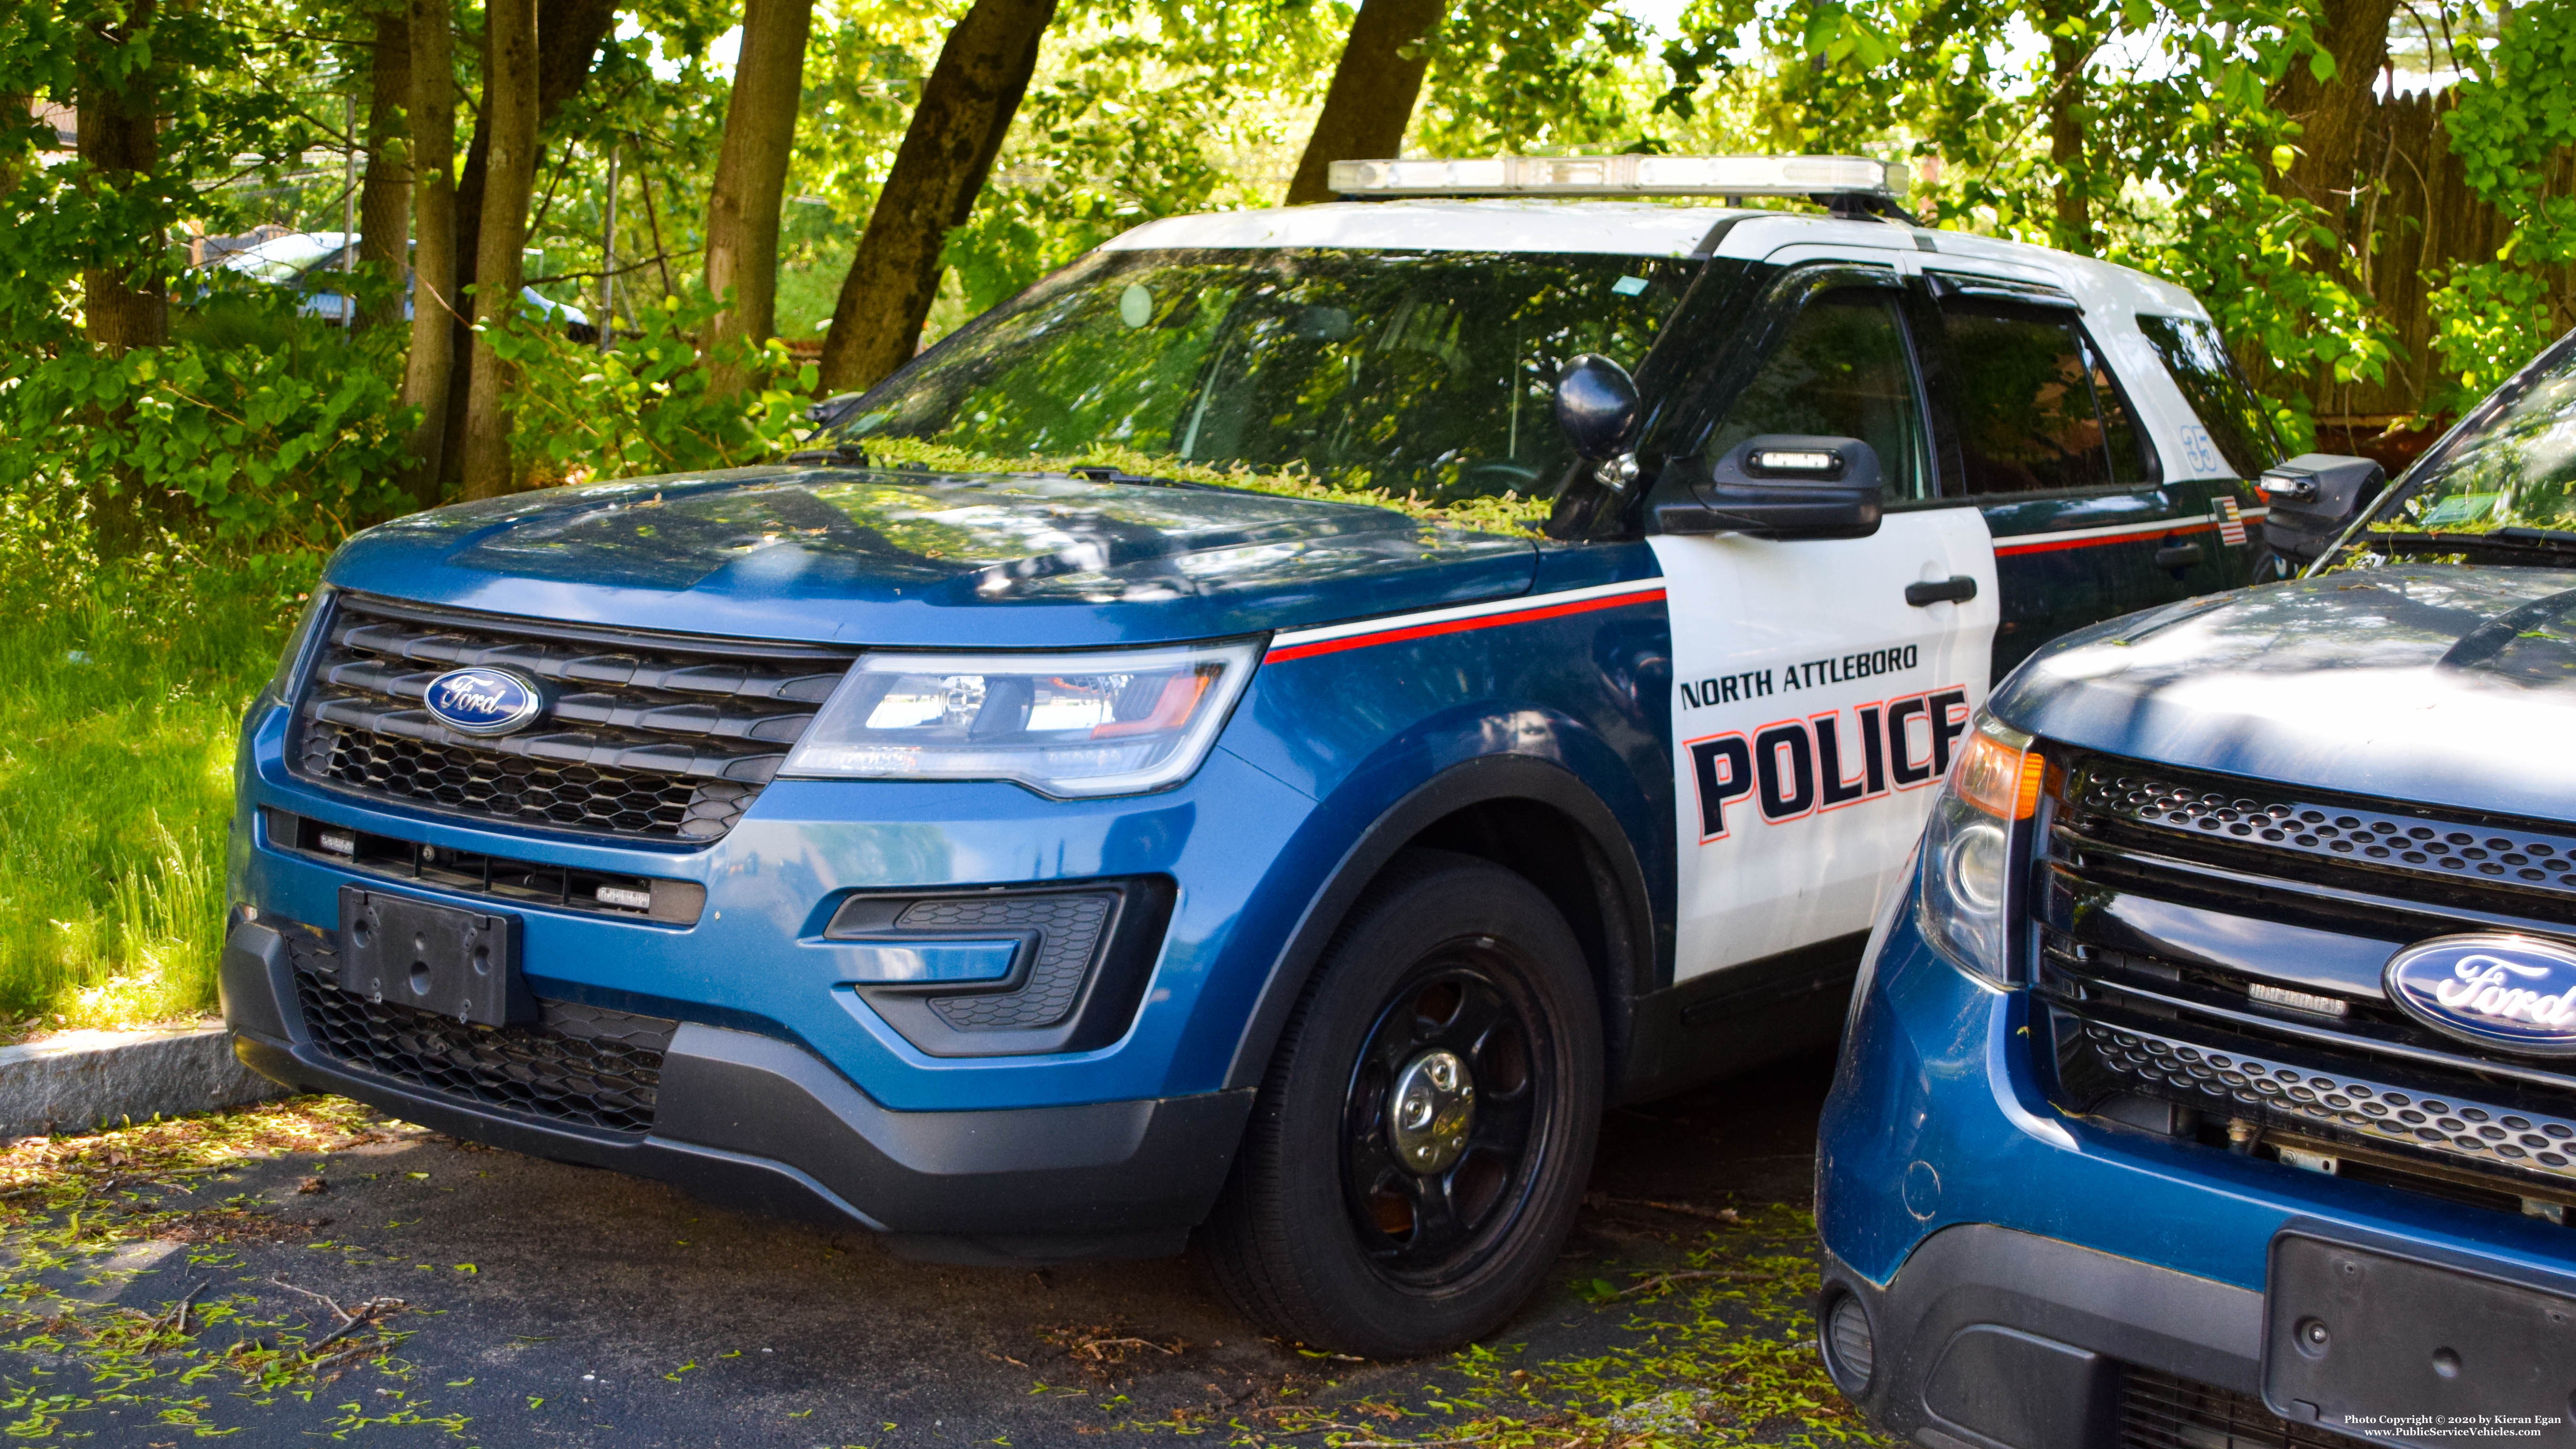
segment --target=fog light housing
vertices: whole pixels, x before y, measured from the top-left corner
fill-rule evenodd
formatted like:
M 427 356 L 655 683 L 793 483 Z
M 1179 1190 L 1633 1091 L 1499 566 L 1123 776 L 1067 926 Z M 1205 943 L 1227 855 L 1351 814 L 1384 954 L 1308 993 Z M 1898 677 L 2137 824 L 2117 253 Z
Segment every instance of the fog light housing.
M 1819 1347 L 1830 1377 L 1842 1394 L 1858 1403 L 1865 1395 L 1874 1376 L 1875 1355 L 1874 1332 L 1866 1308 L 1857 1296 L 1845 1290 L 1833 1289 L 1820 1317 Z

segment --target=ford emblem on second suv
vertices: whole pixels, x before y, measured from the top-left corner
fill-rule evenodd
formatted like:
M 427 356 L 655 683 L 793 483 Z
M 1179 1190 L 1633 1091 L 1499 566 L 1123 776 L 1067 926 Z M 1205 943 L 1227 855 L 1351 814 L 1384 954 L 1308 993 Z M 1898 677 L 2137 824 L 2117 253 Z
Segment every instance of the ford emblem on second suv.
M 2392 958 L 2384 973 L 2389 995 L 2397 1005 L 2435 1029 L 2460 1038 L 2529 1052 L 2576 1053 L 2576 950 L 2532 937 L 2498 933 L 2478 933 L 2442 937 L 2409 947 Z
M 495 736 L 510 733 L 534 721 L 544 710 L 544 698 L 537 686 L 513 673 L 491 668 L 464 668 L 440 675 L 427 686 L 424 702 L 431 715 L 450 729 L 473 736 Z

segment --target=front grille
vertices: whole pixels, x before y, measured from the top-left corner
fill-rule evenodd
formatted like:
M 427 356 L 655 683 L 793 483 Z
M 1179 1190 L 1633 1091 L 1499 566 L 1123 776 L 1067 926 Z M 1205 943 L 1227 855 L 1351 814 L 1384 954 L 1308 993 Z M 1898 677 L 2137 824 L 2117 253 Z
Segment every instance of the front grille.
M 2517 1211 L 2576 1201 L 2576 1077 L 2565 1064 L 2498 1053 L 2431 1030 L 2389 1003 L 2372 966 L 2399 943 L 2478 928 L 2567 933 L 2576 923 L 2576 839 L 2527 822 L 2310 797 L 2095 756 L 2071 760 L 2038 868 L 2043 907 L 2035 974 L 2045 1030 L 2034 1030 L 2062 1109 L 2122 1117 L 2115 1098 L 2138 1097 L 2186 1108 L 2242 1146 L 2277 1145 L 2320 1156 L 2347 1152 L 2373 1180 Z M 2133 904 L 2335 935 L 2351 947 L 2333 979 L 2261 977 L 2250 969 L 2138 953 L 2103 914 Z
M 645 1134 L 652 1129 L 663 1056 L 678 1025 L 675 1021 L 565 1002 L 542 1002 L 538 1025 L 501 1028 L 471 1026 L 400 1005 L 373 1001 L 339 989 L 337 954 L 300 934 L 289 937 L 299 1004 L 309 1038 L 323 1053 L 348 1066 L 459 1099 L 460 1103 L 621 1134 Z
M 310 779 L 424 808 L 606 835 L 708 842 L 724 836 L 759 793 L 848 668 L 846 652 L 578 628 L 537 621 L 452 613 L 345 594 L 340 597 L 298 702 L 293 768 Z M 472 737 L 445 729 L 422 705 L 428 683 L 451 668 L 503 667 L 543 683 L 549 702 L 537 726 L 499 737 Z
M 2301 1054 L 2297 1065 L 2251 1036 L 2223 1036 L 2202 1028 L 2184 1034 L 2056 1013 L 2053 1018 L 2079 1035 L 2059 1043 L 2060 1075 L 2071 1097 L 2094 1099 L 2123 1088 L 2186 1103 L 2225 1116 L 2256 1114 L 2286 1127 L 2305 1126 L 2329 1138 L 2351 1136 L 2367 1142 L 2496 1163 L 2556 1179 L 2563 1188 L 2576 1192 L 2576 1120 L 2529 1106 L 2513 1110 L 2487 1096 L 2487 1106 L 2446 1087 L 2410 1091 L 2390 1083 L 2399 1074 L 2383 1068 L 2364 1077 L 2357 1063 L 2325 1070 L 2303 1064 L 2319 1054 Z
M 2411 812 L 2314 797 L 2242 781 L 2192 776 L 2098 756 L 2069 775 L 2066 800 L 2092 838 L 2114 845 L 2131 843 L 2220 869 L 2239 868 L 2282 881 L 2380 895 L 2435 910 L 2551 914 L 2576 923 L 2576 835 L 2531 828 L 2527 823 L 2467 812 Z
M 2327 1429 L 2280 1419 L 2256 1397 L 2132 1366 L 2124 1369 L 2119 1408 L 2119 1443 L 2122 1449 L 2354 1449 L 2356 1440 Z

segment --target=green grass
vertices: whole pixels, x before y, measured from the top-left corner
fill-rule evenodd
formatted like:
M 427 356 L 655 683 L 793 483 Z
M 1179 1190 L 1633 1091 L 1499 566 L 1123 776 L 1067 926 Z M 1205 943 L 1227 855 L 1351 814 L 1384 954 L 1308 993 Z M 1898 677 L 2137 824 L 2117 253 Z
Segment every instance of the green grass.
M 204 557 L 161 556 L 103 569 L 84 557 L 78 533 L 30 518 L 10 499 L 0 513 L 0 773 L 0 1014 L 15 1035 L 62 1028 L 134 1025 L 195 1015 L 211 1008 L 225 901 L 223 877 L 234 734 L 243 709 L 270 672 L 290 621 L 295 591 L 251 568 Z

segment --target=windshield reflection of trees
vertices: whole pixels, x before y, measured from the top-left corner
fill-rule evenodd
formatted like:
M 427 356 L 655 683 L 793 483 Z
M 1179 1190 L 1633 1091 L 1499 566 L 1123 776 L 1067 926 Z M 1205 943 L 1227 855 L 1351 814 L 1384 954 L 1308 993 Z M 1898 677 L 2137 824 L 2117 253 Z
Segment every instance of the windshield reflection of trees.
M 1514 253 L 1206 252 L 1102 253 L 986 319 L 871 397 L 850 430 L 916 437 L 1003 457 L 1074 453 L 1108 443 L 1188 462 L 1274 471 L 1299 469 L 1338 485 L 1418 494 L 1433 502 L 1545 490 L 1569 460 L 1551 417 L 1553 376 L 1566 358 L 1591 350 L 1633 365 L 1642 358 L 1688 279 L 1686 263 L 1637 258 Z
M 2576 527 L 2576 363 L 2534 384 L 2474 437 L 2463 439 L 2448 452 L 2437 474 L 2414 488 L 2385 523 L 2416 531 L 2481 533 L 2512 526 L 2564 531 Z

